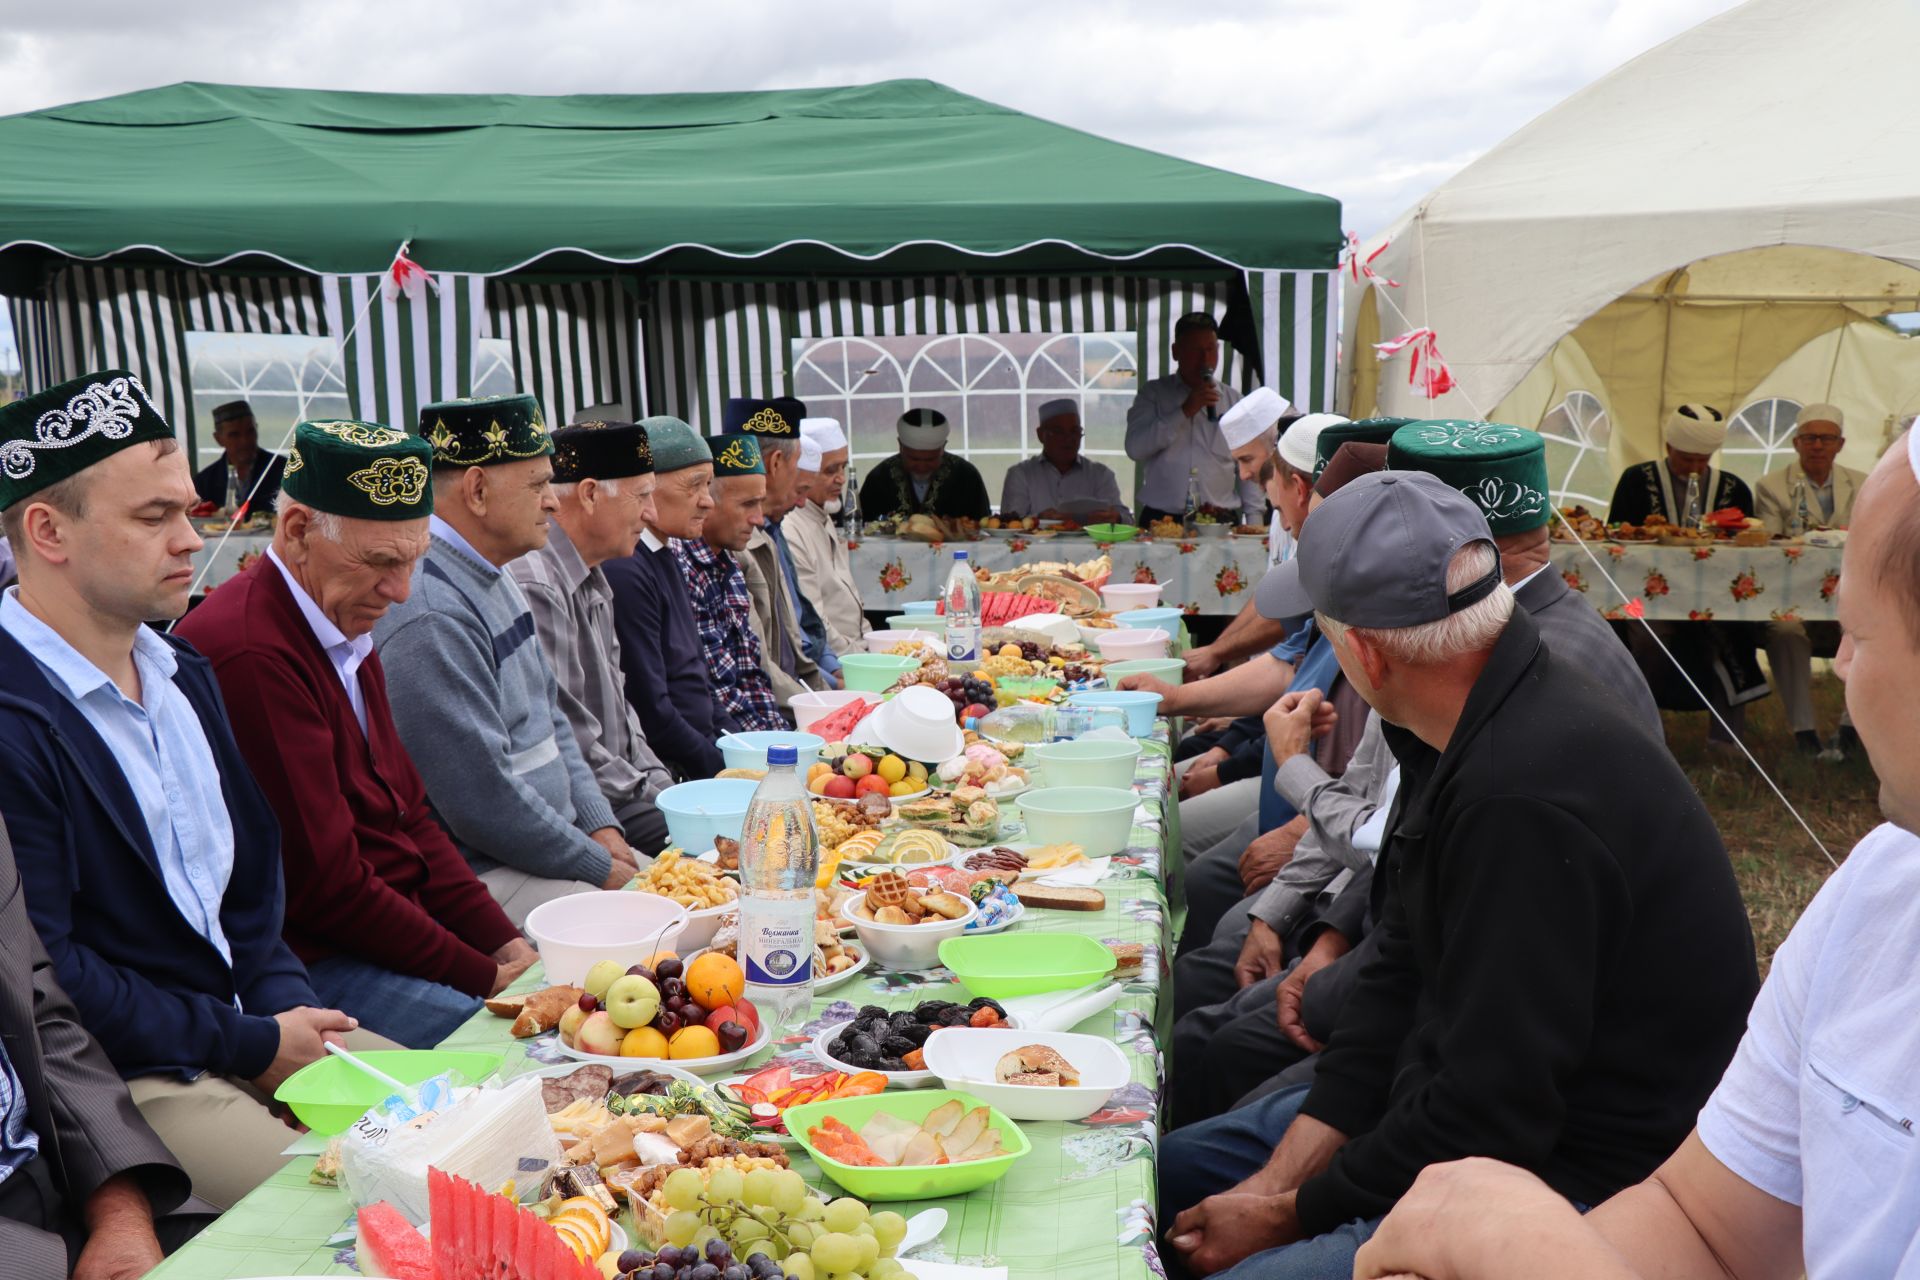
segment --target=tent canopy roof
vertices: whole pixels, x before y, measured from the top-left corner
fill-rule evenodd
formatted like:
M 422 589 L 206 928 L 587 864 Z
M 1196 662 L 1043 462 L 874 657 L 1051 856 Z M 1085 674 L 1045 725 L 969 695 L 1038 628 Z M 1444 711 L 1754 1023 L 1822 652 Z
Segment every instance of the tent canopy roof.
M 381 271 L 403 240 L 429 269 L 478 273 L 645 262 L 662 269 L 767 275 L 791 271 L 1089 270 L 1114 261 L 1161 268 L 1332 268 L 1341 242 L 1338 201 L 1095 137 L 919 79 L 840 88 L 666 95 L 413 95 L 181 84 L 0 118 L 0 272 L 15 278 L 49 258 L 160 254 L 199 264 L 271 265 L 273 260 L 325 274 Z

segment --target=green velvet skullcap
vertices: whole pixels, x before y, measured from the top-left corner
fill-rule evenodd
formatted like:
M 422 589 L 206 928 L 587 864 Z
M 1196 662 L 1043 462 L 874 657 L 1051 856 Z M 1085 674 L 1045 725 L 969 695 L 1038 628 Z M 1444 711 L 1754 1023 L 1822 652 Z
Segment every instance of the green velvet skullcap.
M 1324 471 L 1329 461 L 1342 444 L 1350 442 L 1387 445 L 1397 430 L 1413 420 L 1399 417 L 1376 417 L 1348 422 L 1331 424 L 1321 431 L 1315 442 L 1315 463 L 1313 477 L 1316 481 Z
M 548 455 L 554 450 L 551 436 L 537 401 L 529 394 L 514 394 L 490 397 L 458 399 L 427 404 L 421 411 L 420 435 L 432 445 L 434 466 L 442 468 L 497 465 Z
M 665 414 L 643 418 L 638 425 L 645 428 L 653 455 L 655 470 L 660 473 L 672 472 L 703 464 L 712 464 L 715 458 L 706 440 L 682 419 Z
M 323 420 L 298 423 L 283 471 L 282 489 L 288 496 L 316 510 L 348 518 L 388 521 L 424 518 L 432 514 L 431 446 L 424 440 L 380 424 L 347 420 Z
M 1425 420 L 1411 423 L 1395 432 L 1389 444 L 1387 465 L 1390 470 L 1428 472 L 1479 504 L 1495 536 L 1526 532 L 1545 526 L 1551 515 L 1544 439 L 1535 431 L 1514 426 L 1477 421 Z
M 715 476 L 750 475 L 765 475 L 765 468 L 762 453 L 756 436 L 744 432 L 714 437 L 712 442 Z
M 137 443 L 174 439 L 174 433 L 135 376 L 121 369 L 88 374 L 0 407 L 0 511 Z
M 611 421 L 590 421 L 571 425 L 553 432 L 555 448 L 553 483 L 570 484 L 584 479 L 611 480 L 652 473 L 655 468 L 647 431 L 639 424 Z

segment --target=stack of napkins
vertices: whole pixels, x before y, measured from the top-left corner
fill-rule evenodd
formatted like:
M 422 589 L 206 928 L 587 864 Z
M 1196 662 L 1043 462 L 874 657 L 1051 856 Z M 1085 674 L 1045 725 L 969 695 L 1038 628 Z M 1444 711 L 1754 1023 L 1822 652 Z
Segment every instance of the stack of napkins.
M 428 1221 L 427 1169 L 432 1166 L 472 1182 L 489 1191 L 499 1191 L 511 1184 L 516 1200 L 539 1199 L 562 1152 L 548 1120 L 539 1077 L 525 1076 L 501 1088 L 470 1091 L 444 1110 L 400 1117 L 377 1107 L 349 1130 L 342 1147 L 342 1181 L 355 1206 L 386 1199 L 417 1226 Z

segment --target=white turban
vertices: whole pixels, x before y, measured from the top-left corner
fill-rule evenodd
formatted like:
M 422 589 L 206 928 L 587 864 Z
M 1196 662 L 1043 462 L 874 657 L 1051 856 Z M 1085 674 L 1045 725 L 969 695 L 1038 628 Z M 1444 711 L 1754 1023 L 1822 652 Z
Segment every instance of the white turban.
M 1068 415 L 1078 418 L 1080 411 L 1079 405 L 1074 399 L 1060 398 L 1045 402 L 1039 406 L 1037 413 L 1037 423 L 1043 425 L 1053 418 Z
M 837 419 L 822 417 L 809 417 L 800 419 L 798 427 L 803 440 L 813 440 L 822 454 L 848 447 L 848 441 Z
M 1220 418 L 1219 425 L 1230 450 L 1240 448 L 1275 426 L 1290 404 L 1270 388 L 1260 387 L 1238 401 Z
M 1844 429 L 1844 414 L 1837 406 L 1825 403 L 1807 404 L 1800 409 L 1795 418 L 1794 426 L 1796 434 L 1801 427 L 1814 422 L 1827 422 Z
M 931 409 L 910 409 L 898 420 L 897 435 L 900 444 L 906 448 L 927 450 L 945 448 L 950 434 L 949 424 L 943 414 Z
M 1280 456 L 1294 471 L 1312 477 L 1316 463 L 1317 439 L 1326 428 L 1350 421 L 1343 416 L 1329 413 L 1317 413 L 1307 415 L 1293 422 L 1279 436 L 1278 450 Z
M 1665 443 L 1684 453 L 1710 455 L 1718 451 L 1725 443 L 1727 428 L 1724 416 L 1711 405 L 1697 404 L 1682 404 L 1668 418 L 1665 428 Z

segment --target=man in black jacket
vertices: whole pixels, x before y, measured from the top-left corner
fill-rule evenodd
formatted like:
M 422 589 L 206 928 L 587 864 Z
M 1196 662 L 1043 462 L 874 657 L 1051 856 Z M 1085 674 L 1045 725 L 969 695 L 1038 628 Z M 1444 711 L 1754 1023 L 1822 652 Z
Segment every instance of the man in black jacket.
M 1426 1164 L 1473 1155 L 1495 1156 L 1531 1170 L 1569 1200 L 1590 1205 L 1648 1174 L 1686 1133 L 1737 1045 L 1757 980 L 1747 916 L 1711 818 L 1672 759 L 1610 695 L 1552 656 L 1504 583 L 1485 516 L 1456 489 L 1427 474 L 1388 472 L 1360 479 L 1323 504 L 1298 559 L 1270 573 L 1260 588 L 1263 611 L 1285 615 L 1315 610 L 1347 676 L 1380 714 L 1402 776 L 1382 855 L 1385 891 L 1379 958 L 1363 972 L 1309 1089 L 1286 1090 L 1168 1137 L 1160 1152 L 1160 1202 L 1172 1254 L 1190 1273 L 1277 1277 L 1347 1274 L 1357 1248 Z

